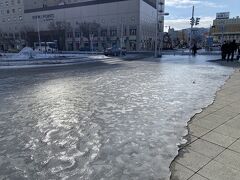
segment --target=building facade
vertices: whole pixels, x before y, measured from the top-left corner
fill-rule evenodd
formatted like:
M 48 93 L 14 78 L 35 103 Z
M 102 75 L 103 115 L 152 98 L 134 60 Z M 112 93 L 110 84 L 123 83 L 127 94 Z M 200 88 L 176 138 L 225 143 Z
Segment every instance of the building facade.
M 14 32 L 20 34 L 20 36 L 25 37 L 25 44 L 29 46 L 33 46 L 34 42 L 38 42 L 40 37 L 42 42 L 53 41 L 57 41 L 60 50 L 76 50 L 83 49 L 87 50 L 92 48 L 98 50 L 102 50 L 107 47 L 117 46 L 118 47 L 124 47 L 128 50 L 132 51 L 139 50 L 153 50 L 155 45 L 156 23 L 156 0 L 21 0 L 21 8 L 25 8 L 23 13 L 18 15 L 18 19 L 22 19 L 17 26 Z M 10 28 L 14 28 L 13 23 L 9 23 L 8 29 L 4 26 L 3 32 L 13 32 Z M 163 31 L 163 18 L 160 24 L 160 31 Z
M 0 50 L 3 49 L 10 48 L 14 48 L 14 46 L 18 46 L 22 43 L 20 41 L 21 39 L 20 34 L 23 21 L 24 11 L 24 5 L 23 0 L 0 0 Z
M 240 44 L 240 20 L 239 16 L 231 18 L 229 18 L 229 14 L 228 16 L 217 16 L 217 18 L 213 21 L 213 25 L 211 29 L 211 34 L 215 43 L 219 43 L 220 44 L 225 41 L 229 41 L 236 40 L 237 43 Z M 222 12 L 221 14 L 223 14 Z

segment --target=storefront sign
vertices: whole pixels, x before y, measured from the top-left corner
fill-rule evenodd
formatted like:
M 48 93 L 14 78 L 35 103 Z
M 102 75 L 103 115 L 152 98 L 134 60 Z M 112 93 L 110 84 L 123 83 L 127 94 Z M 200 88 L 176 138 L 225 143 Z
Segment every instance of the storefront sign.
M 230 13 L 231 12 L 220 12 L 222 13 L 217 13 L 216 15 L 216 19 L 229 19 Z
M 46 21 L 50 21 L 54 20 L 55 15 L 53 14 L 43 14 L 45 15 L 40 15 L 32 16 L 32 19 L 35 20 L 40 19 L 38 20 Z

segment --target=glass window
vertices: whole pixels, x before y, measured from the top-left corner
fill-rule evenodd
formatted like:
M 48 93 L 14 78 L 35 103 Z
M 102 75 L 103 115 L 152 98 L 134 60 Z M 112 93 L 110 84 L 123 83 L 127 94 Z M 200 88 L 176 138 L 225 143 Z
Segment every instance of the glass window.
M 75 32 L 75 37 L 79 38 L 80 36 L 80 32 Z
M 102 30 L 101 32 L 101 36 L 104 37 L 108 36 L 107 35 L 107 30 Z
M 110 30 L 110 36 L 117 36 L 117 30 Z
M 135 36 L 137 34 L 137 30 L 134 28 L 135 29 L 130 29 L 129 32 L 131 36 Z

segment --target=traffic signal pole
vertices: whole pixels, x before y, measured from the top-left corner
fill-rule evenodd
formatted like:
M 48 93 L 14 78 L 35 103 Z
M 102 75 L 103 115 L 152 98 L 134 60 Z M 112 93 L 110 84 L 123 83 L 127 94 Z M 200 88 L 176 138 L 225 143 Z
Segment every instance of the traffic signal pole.
M 159 0 L 156 0 L 156 25 L 155 40 L 155 57 L 158 57 L 158 41 L 159 27 Z
M 190 20 L 190 26 L 191 24 L 190 33 L 189 47 L 189 51 L 191 52 L 192 42 L 193 37 L 192 39 L 193 33 L 192 35 L 194 24 L 195 26 L 199 25 L 200 21 L 200 19 L 198 16 L 195 20 L 194 15 L 195 11 L 195 7 L 193 5 L 192 10 L 192 16 Z
M 194 11 L 195 9 L 193 5 L 192 10 L 192 18 L 190 19 L 191 21 L 190 36 L 189 49 L 190 53 L 191 52 L 192 40 L 192 32 L 195 21 L 194 16 Z

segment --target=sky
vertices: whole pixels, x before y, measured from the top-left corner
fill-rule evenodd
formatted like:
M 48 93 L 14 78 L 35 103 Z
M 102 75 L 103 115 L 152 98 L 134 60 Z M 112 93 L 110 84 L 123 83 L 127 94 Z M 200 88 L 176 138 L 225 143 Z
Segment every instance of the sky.
M 169 26 L 177 30 L 187 28 L 191 27 L 190 26 L 190 20 L 192 12 L 192 7 L 194 4 L 195 8 L 195 17 L 199 17 L 201 18 L 199 27 L 210 27 L 213 21 L 216 17 L 216 13 L 221 12 L 230 12 L 230 17 L 233 17 L 240 16 L 240 0 L 164 0 L 166 1 L 166 5 L 165 12 L 169 12 L 169 16 L 165 16 L 165 31 L 167 30 Z

